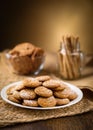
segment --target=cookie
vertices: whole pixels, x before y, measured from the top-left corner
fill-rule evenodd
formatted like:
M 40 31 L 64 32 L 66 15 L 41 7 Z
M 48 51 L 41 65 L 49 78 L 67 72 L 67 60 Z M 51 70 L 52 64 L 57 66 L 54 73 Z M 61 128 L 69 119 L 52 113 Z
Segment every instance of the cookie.
M 34 89 L 36 90 L 34 90 L 36 94 L 42 97 L 49 97 L 53 95 L 53 94 L 52 90 L 49 89 L 45 87 L 41 86 L 36 88 Z
M 13 92 L 13 97 L 19 100 L 21 100 L 22 99 L 20 95 L 20 92 L 16 91 Z
M 61 98 L 56 98 L 56 105 L 58 105 L 59 106 L 68 104 L 70 101 L 68 98 L 60 99 Z
M 37 100 L 23 100 L 23 105 L 27 106 L 36 107 L 38 106 L 38 104 Z
M 44 50 L 43 49 L 39 47 L 35 47 L 32 57 L 32 60 L 37 57 L 39 57 L 43 55 L 44 54 Z
M 20 100 L 16 99 L 13 95 L 8 95 L 8 99 L 13 102 L 18 103 L 20 103 Z
M 34 78 L 26 78 L 28 79 L 24 79 L 23 82 L 24 86 L 34 88 L 41 85 L 42 83 L 37 80 Z
M 60 91 L 56 91 L 54 92 L 54 96 L 60 98 L 68 98 L 69 94 L 71 90 L 69 88 L 65 88 L 65 89 Z
M 60 83 L 56 80 L 50 79 L 52 80 L 50 80 L 43 82 L 43 86 L 47 87 L 48 88 L 52 88 L 50 89 L 55 88 L 60 86 Z
M 35 99 L 36 98 L 36 94 L 33 89 L 24 89 L 20 91 L 20 97 L 23 99 Z
M 76 99 L 78 95 L 74 92 L 72 90 L 69 94 L 68 98 L 71 100 L 72 100 Z
M 7 89 L 7 95 L 9 95 L 13 94 L 13 93 L 15 90 L 15 86 L 13 86 Z
M 30 43 L 24 42 L 25 43 L 21 43 L 17 45 L 10 51 L 9 51 L 8 55 L 10 56 L 8 56 L 9 62 L 10 62 L 14 72 L 15 73 L 24 75 L 23 74 L 27 75 L 26 74 L 34 73 L 37 72 L 37 71 L 43 63 L 44 61 L 44 56 L 45 58 L 44 54 L 44 50 L 41 48 L 37 47 Z
M 52 107 L 56 106 L 56 98 L 55 100 L 54 96 L 50 96 L 52 97 L 46 98 L 42 97 L 38 98 L 38 104 L 42 107 Z
M 19 91 L 20 90 L 24 89 L 25 87 L 22 81 L 19 83 L 17 83 L 19 84 L 15 86 L 15 90 Z
M 35 46 L 34 45 L 30 43 L 25 42 L 20 44 L 19 44 L 12 49 L 9 53 L 12 55 L 17 55 L 21 56 L 30 55 L 32 54 L 35 48 Z
M 62 90 L 66 88 L 68 88 L 68 86 L 61 81 L 59 79 L 58 83 L 59 81 L 60 86 L 53 89 L 53 90 L 57 91 Z
M 65 89 L 66 87 L 63 83 L 59 81 L 60 86 L 57 87 L 52 90 L 59 91 Z
M 43 75 L 45 76 L 39 76 L 34 79 L 36 79 L 40 81 L 41 82 L 43 82 L 51 79 L 51 77 L 47 75 Z

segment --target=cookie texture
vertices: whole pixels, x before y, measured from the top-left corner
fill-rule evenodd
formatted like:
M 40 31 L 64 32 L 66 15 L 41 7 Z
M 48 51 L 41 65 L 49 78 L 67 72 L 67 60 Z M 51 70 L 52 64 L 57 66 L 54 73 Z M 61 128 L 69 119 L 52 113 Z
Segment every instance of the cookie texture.
M 25 79 L 24 79 L 23 83 L 25 87 L 29 87 L 33 88 L 41 85 L 42 83 L 37 80 L 38 79 L 31 78 L 27 78 Z
M 19 100 L 21 100 L 20 92 L 16 91 L 13 92 L 13 97 Z
M 76 99 L 78 95 L 74 92 L 72 91 L 71 91 L 68 97 L 71 101 L 72 100 Z
M 42 82 L 46 81 L 51 79 L 51 77 L 47 75 L 43 75 L 45 76 L 40 76 L 36 77 L 36 79 Z
M 68 104 L 70 101 L 68 98 L 60 99 L 61 98 L 56 98 L 56 105 L 58 105 L 59 106 Z
M 53 94 L 52 90 L 49 89 L 45 87 L 41 86 L 36 88 L 35 89 L 35 93 L 40 96 L 43 97 L 49 97 L 53 95 Z
M 71 91 L 69 88 L 65 88 L 64 90 L 59 91 L 55 91 L 54 94 L 56 97 L 61 98 L 68 98 L 70 94 L 70 90 Z
M 55 100 L 54 96 L 52 96 L 48 98 L 44 98 L 42 97 L 38 98 L 38 104 L 42 107 L 52 107 L 56 106 L 56 98 Z
M 20 100 L 19 100 L 12 95 L 8 95 L 8 99 L 13 102 L 20 104 Z
M 20 91 L 20 95 L 22 99 L 35 99 L 36 97 L 36 95 L 33 89 L 24 89 Z
M 48 88 L 53 88 L 60 87 L 60 83 L 56 80 L 51 79 L 51 80 L 46 81 L 43 83 L 43 87 L 44 86 Z
M 38 104 L 37 100 L 23 100 L 23 105 L 27 106 L 36 107 L 38 106 Z

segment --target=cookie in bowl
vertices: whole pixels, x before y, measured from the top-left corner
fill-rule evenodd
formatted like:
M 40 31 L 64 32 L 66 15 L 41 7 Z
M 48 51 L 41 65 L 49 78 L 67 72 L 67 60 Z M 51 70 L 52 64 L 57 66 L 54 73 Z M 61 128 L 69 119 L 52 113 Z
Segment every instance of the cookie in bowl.
M 21 43 L 17 45 L 6 54 L 6 55 L 9 60 L 9 62 L 10 62 L 13 69 L 13 73 L 14 72 L 18 74 L 24 74 L 37 73 L 35 74 L 39 73 L 39 72 L 43 67 L 43 65 L 45 57 L 44 50 L 41 48 L 34 45 L 33 44 L 24 42 L 25 43 Z

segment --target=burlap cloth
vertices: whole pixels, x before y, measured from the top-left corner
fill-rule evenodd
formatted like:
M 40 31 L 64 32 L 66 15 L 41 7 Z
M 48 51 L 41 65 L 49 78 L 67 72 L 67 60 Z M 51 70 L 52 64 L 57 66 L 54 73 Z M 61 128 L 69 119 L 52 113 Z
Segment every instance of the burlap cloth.
M 87 67 L 86 67 L 83 75 L 81 79 L 70 81 L 65 81 L 71 83 L 78 86 L 81 90 L 82 89 L 84 96 L 82 100 L 78 103 L 69 107 L 65 108 L 58 109 L 52 110 L 35 110 L 20 108 L 9 104 L 5 102 L 0 98 L 0 127 L 8 125 L 16 124 L 17 123 L 30 122 L 39 120 L 43 120 L 53 118 L 68 116 L 70 116 L 74 115 L 79 114 L 93 110 L 93 69 L 91 66 Z M 10 83 L 21 80 L 22 79 L 26 77 L 24 76 L 20 76 L 13 73 L 12 72 L 10 67 L 4 55 L 6 53 L 0 53 L 0 90 L 6 85 L 10 84 Z M 49 59 L 50 57 L 50 62 L 52 57 L 50 56 L 48 56 L 46 60 L 45 71 L 40 73 L 41 75 L 44 74 L 49 74 L 55 78 L 59 78 L 58 77 L 56 73 L 53 73 L 53 66 L 51 67 L 51 63 L 54 64 L 56 64 L 53 61 L 51 62 L 49 64 Z M 52 68 L 51 69 L 49 72 L 49 68 Z M 32 74 L 31 76 L 33 76 Z M 90 63 L 89 64 L 90 66 Z M 92 65 L 93 67 L 93 64 Z

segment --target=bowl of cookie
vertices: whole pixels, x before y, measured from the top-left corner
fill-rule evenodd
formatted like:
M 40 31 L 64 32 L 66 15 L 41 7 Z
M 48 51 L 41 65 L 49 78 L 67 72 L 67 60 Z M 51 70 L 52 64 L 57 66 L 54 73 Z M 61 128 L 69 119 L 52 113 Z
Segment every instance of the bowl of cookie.
M 32 44 L 27 42 L 23 42 L 25 43 L 20 43 L 17 45 L 6 54 L 7 59 L 8 59 L 12 69 L 14 73 L 21 74 L 21 75 L 26 74 L 31 74 L 29 73 L 38 74 L 43 67 L 45 58 L 45 54 L 43 49 Z
M 81 100 L 83 96 L 83 94 L 81 90 L 77 87 L 71 84 L 64 82 L 60 80 L 54 79 L 51 76 L 47 75 L 43 75 L 41 76 L 37 76 L 33 78 L 26 78 L 22 80 L 8 85 L 4 87 L 1 91 L 1 96 L 3 100 L 9 103 L 18 107 L 33 109 L 45 110 L 46 109 L 54 109 L 67 107 L 75 104 Z

